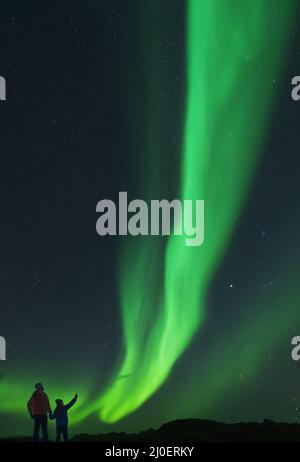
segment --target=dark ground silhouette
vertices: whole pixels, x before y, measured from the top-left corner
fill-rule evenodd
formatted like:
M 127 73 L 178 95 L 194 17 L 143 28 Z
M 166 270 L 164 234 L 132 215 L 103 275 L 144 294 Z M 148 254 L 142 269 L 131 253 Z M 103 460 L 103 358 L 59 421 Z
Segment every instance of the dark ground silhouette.
M 71 442 L 137 442 L 143 443 L 154 442 L 193 442 L 197 443 L 206 442 L 300 442 L 300 424 L 279 423 L 268 420 L 265 420 L 261 423 L 239 423 L 231 424 L 219 423 L 214 421 L 197 419 L 186 419 L 173 421 L 163 425 L 157 430 L 151 429 L 137 433 L 128 434 L 124 432 L 118 433 L 114 432 L 105 434 L 79 434 L 70 439 Z M 3 439 L 0 441 L 17 442 L 31 441 L 31 438 L 24 437 Z

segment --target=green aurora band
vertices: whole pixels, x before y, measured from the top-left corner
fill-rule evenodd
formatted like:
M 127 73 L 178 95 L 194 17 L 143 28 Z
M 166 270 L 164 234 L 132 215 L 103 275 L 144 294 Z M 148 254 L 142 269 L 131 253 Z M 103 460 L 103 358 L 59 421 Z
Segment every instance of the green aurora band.
M 158 245 L 144 240 L 139 252 L 125 252 L 121 266 L 120 287 L 125 343 L 124 359 L 112 382 L 99 401 L 101 419 L 109 423 L 115 422 L 141 406 L 166 380 L 174 364 L 187 347 L 203 322 L 205 315 L 205 301 L 210 282 L 225 252 L 240 211 L 246 199 L 261 143 L 270 114 L 274 86 L 283 56 L 290 15 L 294 1 L 275 2 L 270 13 L 269 2 L 265 0 L 256 0 L 249 2 L 198 0 L 189 0 L 187 19 L 187 103 L 183 149 L 183 164 L 180 176 L 180 199 L 205 199 L 205 243 L 200 247 L 185 247 L 181 237 L 170 236 L 165 253 L 164 289 L 162 294 L 157 288 L 155 272 L 158 266 Z M 152 190 L 153 198 L 157 196 L 157 190 Z M 155 140 L 153 150 L 157 148 Z
M 177 360 L 181 356 L 204 321 L 207 292 L 226 251 L 248 193 L 272 108 L 272 101 L 284 54 L 288 30 L 295 0 L 273 0 L 271 9 L 269 0 L 235 1 L 189 0 L 187 15 L 187 85 L 186 108 L 179 191 L 180 199 L 205 199 L 205 243 L 200 247 L 185 247 L 183 238 L 171 236 L 164 248 L 164 238 L 148 236 L 124 241 L 120 264 L 119 286 L 124 335 L 124 355 L 104 393 L 98 399 L 93 399 L 94 390 L 91 381 L 79 384 L 81 401 L 72 413 L 72 424 L 80 422 L 94 412 L 98 412 L 105 423 L 116 422 L 141 406 L 165 382 Z M 283 293 L 276 309 L 269 300 L 264 317 L 258 321 L 251 318 L 251 304 L 248 300 L 249 318 L 237 333 L 227 336 L 221 341 L 223 349 L 231 342 L 237 352 L 243 336 L 250 340 L 264 333 L 268 326 L 272 326 L 271 332 L 262 343 L 256 342 L 250 355 L 251 367 L 249 374 L 254 374 L 264 347 L 269 347 L 292 326 L 297 309 L 291 300 L 291 310 L 286 314 L 284 330 L 280 318 L 282 305 L 293 296 Z M 221 390 L 230 388 L 245 359 L 245 354 L 235 352 L 235 361 L 231 362 L 231 351 L 227 352 L 222 366 L 217 372 L 213 366 L 218 359 L 217 346 L 211 357 L 201 394 L 202 408 L 205 413 L 219 399 Z M 27 365 L 14 374 L 14 383 L 0 382 L 1 413 L 24 415 L 24 404 L 32 387 L 32 375 Z M 141 185 L 145 197 L 158 198 L 164 180 L 156 174 L 156 168 L 165 156 L 158 136 L 152 138 L 146 152 L 149 172 L 153 177 L 148 185 Z M 153 93 L 147 103 L 143 123 L 145 127 L 160 115 L 159 102 L 159 79 L 164 79 L 164 74 L 155 68 L 152 75 Z M 49 377 L 45 379 L 54 396 L 64 397 L 65 380 Z M 155 54 L 159 39 L 154 31 L 154 22 L 146 24 L 150 39 L 147 43 L 150 53 Z M 298 290 L 298 282 L 294 280 L 291 294 Z M 159 269 L 163 266 L 163 288 Z M 168 22 L 167 9 L 162 21 Z M 76 382 L 76 372 L 71 379 Z M 192 389 L 193 384 L 187 385 L 187 389 Z

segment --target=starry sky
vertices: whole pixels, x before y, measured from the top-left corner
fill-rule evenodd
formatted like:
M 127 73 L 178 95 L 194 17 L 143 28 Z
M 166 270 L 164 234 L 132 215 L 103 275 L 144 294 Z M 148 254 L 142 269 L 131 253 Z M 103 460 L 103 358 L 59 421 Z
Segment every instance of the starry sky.
M 247 123 L 251 128 L 268 106 L 264 127 L 255 145 L 255 152 L 246 152 L 254 166 L 240 205 L 230 216 L 230 231 L 207 283 L 203 319 L 195 321 L 196 327 L 185 339 L 167 363 L 159 362 L 154 348 L 148 353 L 145 338 L 136 340 L 136 361 L 146 358 L 140 370 L 131 370 L 127 377 L 123 361 L 132 345 L 126 325 L 130 320 L 128 300 L 134 305 L 138 293 L 147 297 L 147 316 L 155 318 L 161 307 L 156 302 L 164 284 L 172 293 L 172 284 L 164 279 L 165 267 L 179 256 L 166 249 L 166 238 L 149 238 L 150 245 L 141 238 L 108 237 L 102 238 L 96 234 L 96 203 L 105 197 L 117 201 L 119 191 L 128 191 L 132 198 L 175 198 L 181 182 L 189 184 L 190 176 L 181 177 L 186 163 L 182 157 L 188 86 L 191 73 L 188 63 L 193 51 L 187 51 L 188 21 L 188 1 L 51 0 L 2 0 L 0 8 L 0 74 L 7 80 L 7 101 L 0 103 L 1 124 L 0 131 L 1 168 L 0 173 L 1 213 L 0 242 L 0 334 L 7 340 L 7 361 L 0 362 L 0 436 L 29 433 L 31 422 L 26 413 L 26 403 L 36 382 L 42 381 L 52 402 L 60 397 L 66 400 L 79 392 L 78 406 L 73 412 L 73 431 L 138 431 L 179 418 L 207 418 L 231 422 L 270 419 L 293 422 L 300 420 L 300 366 L 291 359 L 291 338 L 300 334 L 298 279 L 299 263 L 298 229 L 300 222 L 299 204 L 300 146 L 299 118 L 300 104 L 291 100 L 291 78 L 300 73 L 300 9 L 291 4 L 293 11 L 285 21 L 284 44 L 265 81 L 273 89 L 269 100 L 257 98 L 255 112 L 249 108 Z M 260 29 L 269 31 L 269 41 L 278 17 L 284 17 L 280 1 L 254 0 L 265 4 Z M 220 178 L 212 172 L 212 188 L 219 181 L 218 200 L 226 196 L 228 173 L 235 166 L 225 160 Z M 220 64 L 220 73 L 211 79 L 211 91 L 218 86 L 229 59 L 227 50 L 217 50 L 216 59 Z M 258 53 L 251 68 L 252 87 L 260 87 L 260 68 L 264 69 L 264 53 Z M 242 104 L 239 87 L 221 113 L 223 117 Z M 239 176 L 251 168 L 243 157 L 238 168 Z M 130 403 L 123 413 L 115 397 L 119 392 L 122 401 Z M 135 255 L 143 255 L 141 277 L 135 263 Z M 161 382 L 150 387 L 151 374 L 161 374 Z M 188 271 L 197 276 L 197 263 L 188 262 Z M 241 128 L 239 143 L 249 142 Z M 263 33 L 257 47 L 267 47 Z M 249 100 L 256 97 L 250 84 Z M 248 59 L 247 42 L 242 56 Z M 182 312 L 190 316 L 188 309 L 183 305 Z M 164 251 L 171 261 L 164 262 Z M 245 20 L 241 14 L 233 20 Z M 147 319 L 147 333 L 152 320 Z M 111 412 L 110 402 L 117 402 Z

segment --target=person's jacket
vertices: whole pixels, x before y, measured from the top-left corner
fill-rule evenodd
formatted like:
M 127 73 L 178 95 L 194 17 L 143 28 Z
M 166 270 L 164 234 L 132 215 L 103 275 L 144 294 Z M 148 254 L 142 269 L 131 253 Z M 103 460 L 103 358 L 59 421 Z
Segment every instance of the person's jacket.
M 53 415 L 49 418 L 57 420 L 56 421 L 56 426 L 58 427 L 67 426 L 68 424 L 68 410 L 74 405 L 77 400 L 77 396 L 75 396 L 68 404 L 60 406 L 57 406 L 53 413 Z
M 51 411 L 49 399 L 47 395 L 44 391 L 38 390 L 32 394 L 32 395 L 30 399 L 27 404 L 27 406 L 29 413 L 33 416 L 43 416 L 48 414 L 49 412 L 51 415 Z

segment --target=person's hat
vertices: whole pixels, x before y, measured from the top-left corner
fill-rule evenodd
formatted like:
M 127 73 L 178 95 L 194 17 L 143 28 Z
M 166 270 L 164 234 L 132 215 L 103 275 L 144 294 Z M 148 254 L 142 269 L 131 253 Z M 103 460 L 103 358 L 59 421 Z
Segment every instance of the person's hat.
M 36 382 L 35 387 L 36 389 L 40 389 L 44 390 L 44 388 L 41 382 L 37 383 Z

